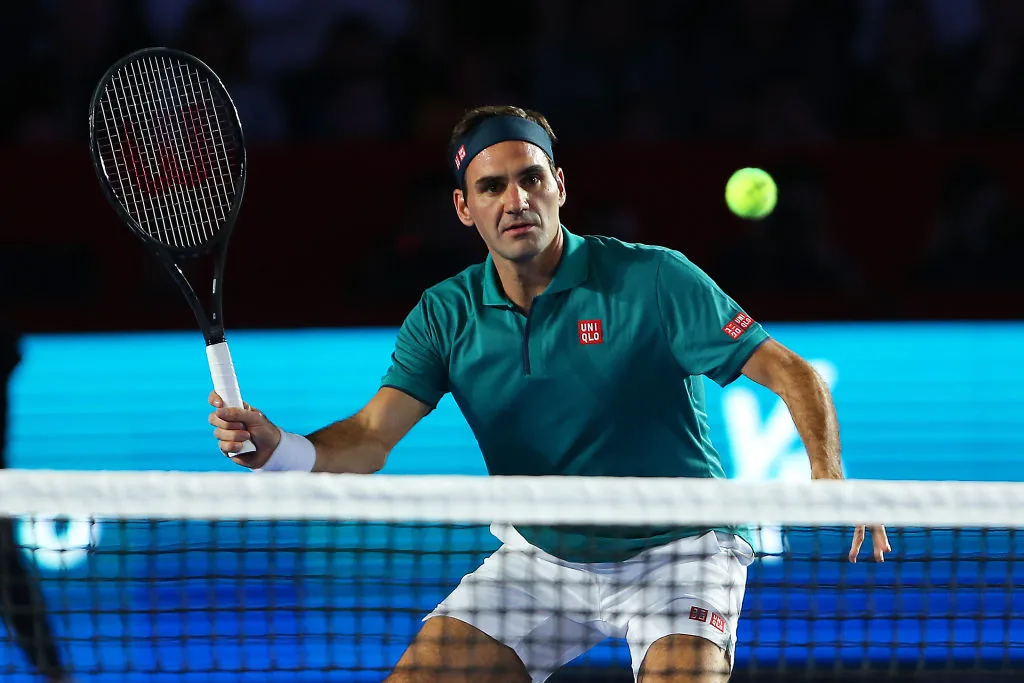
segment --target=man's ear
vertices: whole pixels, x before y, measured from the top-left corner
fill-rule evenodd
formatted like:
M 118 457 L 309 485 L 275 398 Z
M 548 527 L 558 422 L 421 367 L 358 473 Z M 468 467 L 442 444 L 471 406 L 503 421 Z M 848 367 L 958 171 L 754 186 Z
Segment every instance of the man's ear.
M 456 188 L 453 192 L 453 201 L 458 218 L 465 226 L 472 227 L 475 223 L 469 212 L 463 189 Z
M 564 206 L 566 199 L 566 189 L 564 172 L 562 168 L 557 168 L 555 177 L 559 194 L 559 198 L 558 202 L 560 207 Z

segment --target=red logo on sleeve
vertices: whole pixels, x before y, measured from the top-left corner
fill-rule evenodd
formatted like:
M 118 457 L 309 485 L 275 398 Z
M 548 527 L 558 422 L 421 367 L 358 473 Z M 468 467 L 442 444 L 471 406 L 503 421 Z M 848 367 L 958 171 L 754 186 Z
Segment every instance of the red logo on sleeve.
M 722 329 L 724 332 L 733 339 L 737 339 L 745 333 L 754 322 L 752 318 L 744 313 L 740 313 Z
M 602 320 L 580 320 L 578 323 L 579 338 L 580 344 L 598 344 L 603 343 Z
M 709 613 L 707 609 L 692 606 L 690 612 L 689 619 L 704 622 L 708 620 Z
M 711 614 L 710 622 L 711 626 L 724 633 L 726 628 L 726 623 L 723 617 L 716 613 Z

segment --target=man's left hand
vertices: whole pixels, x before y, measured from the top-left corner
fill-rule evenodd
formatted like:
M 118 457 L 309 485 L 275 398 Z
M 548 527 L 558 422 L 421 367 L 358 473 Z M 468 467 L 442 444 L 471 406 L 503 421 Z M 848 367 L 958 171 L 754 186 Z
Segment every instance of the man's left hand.
M 871 529 L 872 549 L 873 558 L 877 562 L 884 562 L 884 553 L 891 552 L 891 547 L 888 540 L 884 525 L 872 525 L 866 526 L 862 525 L 855 528 L 854 536 L 848 558 L 851 563 L 856 563 L 859 552 L 866 536 L 866 530 Z

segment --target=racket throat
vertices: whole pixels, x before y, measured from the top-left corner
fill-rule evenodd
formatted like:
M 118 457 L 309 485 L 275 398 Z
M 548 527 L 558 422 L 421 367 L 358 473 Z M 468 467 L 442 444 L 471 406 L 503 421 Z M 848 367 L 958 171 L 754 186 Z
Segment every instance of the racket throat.
M 222 310 L 222 293 L 223 279 L 221 275 L 223 268 L 223 250 L 216 267 L 216 271 L 212 281 L 210 296 L 205 305 L 185 274 L 180 264 L 176 263 L 165 251 L 158 249 L 152 250 L 157 258 L 164 263 L 168 271 L 186 299 L 203 334 L 207 345 L 212 345 L 226 341 L 225 337 Z
M 204 328 L 203 331 L 205 341 L 207 346 L 210 346 L 222 343 L 226 341 L 223 325 L 213 325 L 209 328 Z
M 223 279 L 218 275 L 223 267 L 223 257 L 217 269 L 219 273 L 213 277 L 211 291 L 211 302 L 208 319 L 206 312 L 201 307 L 196 312 L 197 318 L 203 330 L 204 337 L 208 346 L 225 342 L 224 326 L 222 320 L 222 301 L 220 289 Z

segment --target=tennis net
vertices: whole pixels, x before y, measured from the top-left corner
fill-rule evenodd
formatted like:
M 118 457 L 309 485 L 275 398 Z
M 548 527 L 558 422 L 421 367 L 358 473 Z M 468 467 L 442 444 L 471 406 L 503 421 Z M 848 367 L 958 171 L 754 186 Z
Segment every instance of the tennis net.
M 443 609 L 459 620 L 502 632 L 537 680 L 551 670 L 553 681 L 626 681 L 664 631 L 682 631 L 720 642 L 733 656 L 733 681 L 959 681 L 1024 680 L 1024 533 L 1024 484 L 944 482 L 755 482 L 718 480 L 138 472 L 56 472 L 0 470 L 0 516 L 14 520 L 16 553 L 42 588 L 47 620 L 74 681 L 381 681 L 393 669 L 431 611 L 459 587 Z M 869 541 L 855 565 L 846 561 L 854 524 L 885 522 L 892 548 L 884 563 L 872 562 Z M 469 646 L 447 630 L 434 658 L 420 657 L 410 668 L 450 673 Z M 11 640 L 0 644 L 0 680 L 20 683 L 34 680 L 28 655 Z M 677 528 L 724 530 L 668 542 L 620 564 L 608 562 L 609 547 L 628 555 L 646 537 L 673 538 Z M 491 662 L 457 680 L 521 680 L 522 670 Z M 0 564 L 0 606 L 10 613 L 11 569 Z M 663 650 L 663 670 L 691 661 L 689 653 Z M 728 602 L 744 579 L 735 566 L 747 566 L 741 612 Z M 736 529 L 755 546 L 756 559 L 744 543 L 724 532 Z M 553 663 L 587 649 L 563 668 Z

